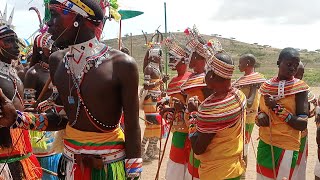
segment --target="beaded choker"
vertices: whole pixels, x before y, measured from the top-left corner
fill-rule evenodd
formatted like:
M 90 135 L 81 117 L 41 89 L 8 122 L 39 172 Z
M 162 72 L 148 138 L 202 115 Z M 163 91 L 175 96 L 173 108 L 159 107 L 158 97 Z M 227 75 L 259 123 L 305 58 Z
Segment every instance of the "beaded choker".
M 110 60 L 109 50 L 110 51 L 109 47 L 101 43 L 95 38 L 92 39 L 83 43 L 75 45 L 69 47 L 69 53 L 68 51 L 63 61 L 67 70 L 67 72 L 71 77 L 75 88 L 77 93 L 78 98 L 76 116 L 75 120 L 72 122 L 71 126 L 75 125 L 79 117 L 81 104 L 83 106 L 86 114 L 91 123 L 98 129 L 103 132 L 107 132 L 101 128 L 116 128 L 119 124 L 113 125 L 107 125 L 96 119 L 89 110 L 84 101 L 81 94 L 81 84 L 83 80 L 84 75 L 93 67 L 97 68 L 104 60 Z M 75 104 L 74 97 L 70 94 L 68 97 L 69 104 Z
M 110 55 L 106 52 L 110 49 L 105 45 L 99 42 L 96 37 L 92 39 L 83 43 L 70 46 L 69 45 L 69 50 L 64 58 L 63 62 L 65 63 L 65 67 L 67 70 L 67 72 L 73 74 L 79 82 L 81 82 L 85 73 L 87 73 L 93 66 L 97 67 L 103 62 L 101 61 L 105 59 Z
M 16 71 L 11 64 L 10 64 L 0 61 L 0 73 L 4 75 L 6 76 L 4 76 L 0 75 L 0 78 L 2 78 L 7 80 L 13 82 L 14 88 L 14 94 L 12 100 L 13 101 L 16 96 L 18 97 L 22 105 L 24 104 L 21 96 L 18 91 L 18 89 L 17 82 L 21 83 L 21 82 L 16 72 Z
M 16 71 L 12 65 L 4 62 L 0 61 L 0 73 L 7 76 L 8 77 L 15 79 L 19 79 L 17 75 Z

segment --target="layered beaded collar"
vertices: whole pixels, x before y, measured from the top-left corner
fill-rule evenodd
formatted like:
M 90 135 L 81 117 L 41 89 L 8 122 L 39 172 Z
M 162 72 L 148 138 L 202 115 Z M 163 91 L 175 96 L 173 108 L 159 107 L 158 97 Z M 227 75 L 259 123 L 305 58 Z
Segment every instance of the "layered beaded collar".
M 66 55 L 63 61 L 65 64 L 65 68 L 67 69 L 67 73 L 72 74 L 75 76 L 79 83 L 82 81 L 84 74 L 88 72 L 93 66 L 98 67 L 102 62 L 102 60 L 105 60 L 110 55 L 106 52 L 110 49 L 106 45 L 99 42 L 96 37 L 88 41 L 78 44 L 70 46 L 69 45 L 69 50 L 66 54 Z
M 15 68 L 11 65 L 13 64 L 10 64 L 0 61 L 0 73 L 6 76 L 7 77 L 12 78 L 18 80 L 20 79 L 18 78 Z

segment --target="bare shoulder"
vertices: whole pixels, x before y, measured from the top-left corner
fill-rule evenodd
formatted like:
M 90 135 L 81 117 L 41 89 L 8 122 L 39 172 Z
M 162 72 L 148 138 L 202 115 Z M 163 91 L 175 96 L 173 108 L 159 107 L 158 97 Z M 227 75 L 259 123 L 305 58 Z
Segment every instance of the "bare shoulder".
M 25 80 L 28 79 L 34 79 L 38 77 L 37 74 L 37 70 L 35 66 L 37 66 L 37 64 L 28 69 L 25 75 Z
M 128 74 L 137 73 L 138 71 L 138 67 L 136 62 L 134 58 L 118 50 L 113 49 L 109 51 L 109 54 L 113 64 L 114 70 L 114 71 L 118 72 L 117 71 L 121 72 L 122 74 L 130 73 Z M 125 73 L 122 72 L 127 72 Z
M 67 49 L 63 50 L 59 50 L 52 53 L 49 58 L 49 65 L 54 64 L 56 64 L 62 61 L 67 51 Z

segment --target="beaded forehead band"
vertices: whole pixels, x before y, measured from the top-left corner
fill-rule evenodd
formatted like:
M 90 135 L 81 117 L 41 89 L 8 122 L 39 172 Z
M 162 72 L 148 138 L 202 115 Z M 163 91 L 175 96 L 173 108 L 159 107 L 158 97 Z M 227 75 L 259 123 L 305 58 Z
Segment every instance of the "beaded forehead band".
M 208 58 L 206 62 L 207 64 L 207 68 L 211 69 L 217 75 L 223 78 L 227 79 L 231 79 L 233 74 L 234 69 L 235 69 L 234 65 L 230 64 L 228 64 L 222 61 L 215 57 L 216 54 L 224 52 L 224 51 L 220 42 L 216 39 L 210 39 L 207 44 L 206 47 L 207 50 L 210 57 L 211 58 Z
M 95 12 L 93 10 L 80 0 L 55 0 L 52 2 L 59 2 L 50 4 L 50 8 L 52 8 L 59 9 L 63 11 L 63 14 L 67 15 L 69 13 L 73 13 L 78 14 L 91 21 L 96 22 L 102 22 L 102 20 L 96 20 L 91 17 L 93 17 L 95 16 Z
M 167 48 L 169 53 L 173 55 L 176 59 L 180 59 L 185 58 L 187 57 L 187 53 L 178 43 L 176 39 L 173 34 L 170 33 L 168 39 L 167 37 L 164 43 Z

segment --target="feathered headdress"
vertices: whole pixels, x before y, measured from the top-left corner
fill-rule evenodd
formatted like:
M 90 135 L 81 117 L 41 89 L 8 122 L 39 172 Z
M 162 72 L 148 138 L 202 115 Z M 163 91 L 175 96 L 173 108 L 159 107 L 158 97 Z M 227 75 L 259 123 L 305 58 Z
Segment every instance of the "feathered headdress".
M 163 41 L 163 36 L 161 32 L 157 29 L 151 38 L 149 42 L 147 36 L 143 31 L 142 31 L 144 35 L 146 43 L 145 46 L 146 44 L 149 48 L 149 58 L 154 56 L 155 57 L 162 57 L 162 49 L 161 45 Z
M 11 29 L 13 28 L 12 23 L 14 12 L 14 7 L 10 14 L 9 18 L 7 20 L 7 6 L 6 4 L 3 14 L 0 10 L 0 39 L 10 36 L 14 35 L 15 34 L 13 30 Z
M 209 56 L 207 49 L 205 46 L 206 45 L 206 41 L 201 37 L 199 32 L 195 25 L 194 25 L 192 29 L 188 27 L 184 32 L 186 36 L 187 41 L 186 46 L 187 48 L 191 53 L 196 52 L 202 57 L 207 59 Z

